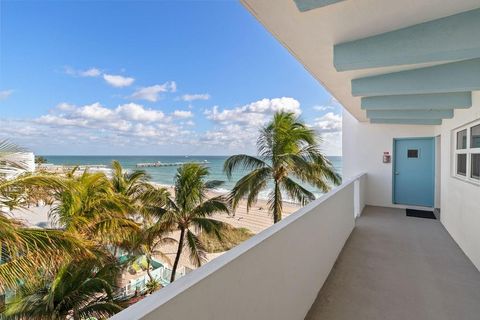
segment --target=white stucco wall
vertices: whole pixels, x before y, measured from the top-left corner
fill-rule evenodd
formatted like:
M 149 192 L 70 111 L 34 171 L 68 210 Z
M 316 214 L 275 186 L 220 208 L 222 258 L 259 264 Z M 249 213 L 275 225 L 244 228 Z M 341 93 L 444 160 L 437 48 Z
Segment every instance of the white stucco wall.
M 436 127 L 437 133 L 441 135 L 441 221 L 454 239 L 480 271 L 480 186 L 462 181 L 452 176 L 452 147 L 452 130 L 476 120 L 480 119 L 480 91 L 473 92 L 473 105 L 470 109 L 462 110 L 455 110 L 455 114 L 454 119 L 444 120 L 441 126 Z
M 441 165 L 442 167 L 441 160 L 441 155 L 442 149 L 441 140 L 441 136 L 442 135 L 438 134 L 435 138 L 435 208 L 441 208 Z
M 392 163 L 386 164 L 382 163 L 383 152 L 389 152 L 393 157 L 393 139 L 405 137 L 433 137 L 435 134 L 435 128 L 431 126 L 399 125 L 393 125 L 371 124 L 367 122 L 359 122 L 351 115 L 346 110 L 343 113 L 342 153 L 343 169 L 343 174 L 346 178 L 351 177 L 363 172 L 368 172 L 368 177 L 366 183 L 366 197 L 365 201 L 367 205 L 385 206 L 389 207 L 396 206 L 392 204 Z
M 194 319 L 205 320 L 265 320 L 269 319 L 282 320 L 300 320 L 304 319 L 354 227 L 354 207 L 362 208 L 362 192 L 358 189 L 358 196 L 354 196 L 355 190 L 355 181 L 344 180 L 343 184 L 274 225 L 201 267 L 114 316 L 111 320 L 131 320 L 135 319 L 154 320 Z M 365 177 L 361 177 L 358 187 L 362 187 Z M 354 205 L 354 197 L 358 203 Z

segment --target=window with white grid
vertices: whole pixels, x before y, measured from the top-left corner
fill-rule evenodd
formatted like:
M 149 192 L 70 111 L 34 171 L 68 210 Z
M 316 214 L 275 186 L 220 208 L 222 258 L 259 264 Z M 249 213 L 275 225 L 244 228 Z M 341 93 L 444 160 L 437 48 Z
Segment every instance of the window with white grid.
M 454 158 L 453 175 L 460 179 L 478 184 L 480 184 L 480 121 L 476 121 L 474 122 L 454 130 Z

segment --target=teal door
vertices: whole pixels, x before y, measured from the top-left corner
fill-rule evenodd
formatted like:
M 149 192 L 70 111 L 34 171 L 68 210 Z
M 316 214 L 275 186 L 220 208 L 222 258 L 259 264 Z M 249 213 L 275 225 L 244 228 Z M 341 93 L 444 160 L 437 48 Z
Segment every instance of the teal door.
M 393 196 L 393 202 L 397 204 L 412 205 L 430 207 L 434 206 L 435 165 L 434 138 L 409 138 L 405 139 L 394 139 L 394 155 L 393 178 L 394 187 Z

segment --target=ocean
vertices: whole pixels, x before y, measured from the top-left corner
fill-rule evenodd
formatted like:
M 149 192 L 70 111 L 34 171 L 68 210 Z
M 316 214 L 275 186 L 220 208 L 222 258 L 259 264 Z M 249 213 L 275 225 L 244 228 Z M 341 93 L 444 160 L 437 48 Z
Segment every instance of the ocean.
M 178 167 L 173 166 L 161 167 L 137 168 L 136 163 L 151 163 L 159 161 L 163 163 L 186 162 L 201 162 L 208 161 L 206 165 L 210 170 L 209 180 L 220 180 L 225 182 L 220 191 L 229 191 L 235 184 L 246 172 L 238 171 L 233 175 L 231 180 L 228 180 L 226 176 L 223 172 L 223 165 L 228 156 L 72 156 L 50 155 L 44 155 L 48 163 L 59 165 L 110 165 L 113 160 L 118 160 L 126 170 L 134 170 L 138 169 L 145 170 L 150 176 L 152 182 L 167 185 L 173 185 L 174 181 L 174 177 Z M 342 174 L 342 157 L 329 156 L 329 159 L 338 173 Z M 304 185 L 308 190 L 312 192 L 317 196 L 322 194 L 319 190 L 309 185 Z M 260 197 L 265 198 L 269 191 L 267 190 Z

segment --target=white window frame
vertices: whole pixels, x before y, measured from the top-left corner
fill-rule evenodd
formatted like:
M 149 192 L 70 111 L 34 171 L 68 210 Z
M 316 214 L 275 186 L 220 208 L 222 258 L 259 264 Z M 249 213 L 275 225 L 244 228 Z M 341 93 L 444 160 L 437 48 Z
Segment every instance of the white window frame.
M 480 186 L 480 179 L 473 178 L 471 175 L 472 173 L 472 154 L 480 154 L 480 148 L 471 148 L 471 129 L 476 126 L 480 124 L 480 120 L 477 120 L 468 124 L 453 130 L 453 169 L 453 176 L 461 180 L 475 184 Z M 457 173 L 457 166 L 458 154 L 466 154 L 466 176 Z M 467 138 L 466 141 L 466 149 L 457 149 L 457 142 L 458 144 L 457 134 L 465 129 Z

